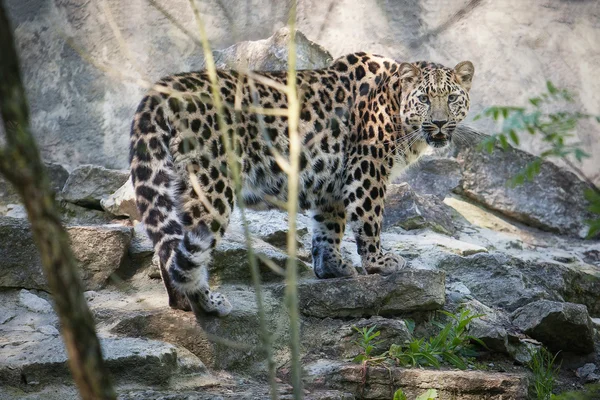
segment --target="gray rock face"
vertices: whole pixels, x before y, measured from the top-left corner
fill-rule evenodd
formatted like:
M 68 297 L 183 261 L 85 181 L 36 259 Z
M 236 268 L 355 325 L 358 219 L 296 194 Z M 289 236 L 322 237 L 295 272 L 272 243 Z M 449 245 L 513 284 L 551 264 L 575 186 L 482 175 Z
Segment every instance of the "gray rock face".
M 215 63 L 217 68 L 224 69 L 266 71 L 287 70 L 288 43 L 290 38 L 290 30 L 285 26 L 279 30 L 272 36 L 265 40 L 241 42 L 223 50 L 214 52 Z M 302 32 L 297 31 L 295 40 L 297 56 L 297 69 L 317 69 L 329 66 L 333 60 L 331 54 L 322 47 L 315 43 L 308 40 Z
M 39 313 L 44 313 L 44 314 L 52 312 L 52 307 L 48 301 L 33 294 L 28 291 L 24 289 L 19 292 L 19 300 L 20 304 L 28 309 L 28 310 Z
M 428 194 L 433 195 L 443 200 L 447 195 L 460 185 L 462 177 L 460 165 L 455 158 L 443 158 L 431 156 L 424 156 L 414 165 L 409 167 L 395 182 L 407 182 L 413 190 L 420 195 Z
M 394 184 L 388 186 L 386 194 L 383 224 L 383 229 L 387 229 L 394 226 L 399 226 L 407 230 L 417 229 L 429 227 L 438 232 L 450 235 L 457 231 L 451 219 L 451 208 L 443 203 L 440 199 L 433 195 L 419 195 L 406 183 L 398 185 Z
M 101 343 L 103 350 L 105 362 L 115 378 L 123 382 L 131 381 L 149 384 L 164 384 L 178 370 L 177 353 L 175 346 L 162 342 L 133 338 L 121 338 L 119 339 L 103 339 Z M 37 342 L 28 342 L 17 345 L 4 347 L 1 351 L 0 366 L 0 384 L 16 387 L 24 386 L 29 388 L 44 384 L 60 382 L 69 382 L 70 376 L 67 364 L 67 357 L 62 338 L 54 337 Z M 199 370 L 203 367 L 201 361 L 197 360 Z
M 600 305 L 596 299 L 600 290 L 600 277 L 595 269 L 587 271 L 581 265 L 567 266 L 557 263 L 521 259 L 499 252 L 490 253 L 480 253 L 465 257 L 454 255 L 444 255 L 437 263 L 438 268 L 447 272 L 449 276 L 462 282 L 478 300 L 489 306 L 493 306 L 512 311 L 533 301 L 544 299 L 561 301 L 585 304 L 593 315 L 600 311 Z
M 576 375 L 585 383 L 590 383 L 595 382 L 600 380 L 600 375 L 596 374 L 597 368 L 596 364 L 591 363 L 587 363 L 581 367 L 576 370 Z
M 491 400 L 502 400 L 506 399 L 521 400 L 527 399 L 527 391 L 528 379 L 524 373 L 518 374 L 494 373 L 478 371 L 432 370 L 415 368 L 407 369 L 397 367 L 377 366 L 369 366 L 365 374 L 363 365 L 326 360 L 319 360 L 305 367 L 306 373 L 305 381 L 307 388 L 339 388 L 350 392 L 364 399 L 389 399 L 396 389 L 401 388 L 410 399 L 415 398 L 430 388 L 438 390 L 439 399 L 479 400 L 483 398 Z
M 67 228 L 72 242 L 72 249 L 78 262 L 83 282 L 87 289 L 97 289 L 104 286 L 109 276 L 116 271 L 125 255 L 131 239 L 131 229 L 118 225 L 104 225 L 100 226 L 79 226 Z M 3 217 L 0 221 L 0 254 L 4 255 L 0 259 L 0 287 L 11 287 L 48 290 L 47 284 L 43 274 L 41 264 L 36 247 L 32 238 L 29 224 L 26 220 Z
M 116 191 L 109 196 L 100 200 L 101 208 L 112 215 L 119 216 L 124 216 L 128 217 L 132 220 L 141 221 L 141 217 L 137 208 L 134 189 L 131 179 L 127 179 L 127 182 Z
M 321 280 L 307 280 L 298 284 L 300 310 L 304 315 L 320 317 L 336 317 L 382 315 L 396 314 L 414 311 L 439 309 L 445 304 L 445 274 L 439 271 L 417 270 L 401 270 L 396 273 L 386 277 L 379 275 L 360 276 L 350 279 L 340 278 Z
M 587 309 L 584 305 L 569 303 L 563 303 L 544 300 L 540 300 L 520 308 L 513 313 L 513 323 L 531 337 L 540 341 L 554 351 L 565 351 L 586 354 L 594 350 L 593 332 L 592 323 L 588 314 Z
M 61 165 L 54 163 L 45 163 L 46 172 L 49 179 L 51 188 L 55 193 L 59 194 L 68 178 L 70 173 Z M 10 183 L 6 181 L 0 176 L 0 205 L 4 205 L 13 203 L 20 203 L 20 198 L 18 194 L 14 189 Z
M 474 147 L 462 147 L 457 157 L 463 170 L 462 190 L 465 195 L 489 207 L 524 223 L 552 232 L 584 238 L 589 230 L 585 222 L 594 216 L 587 210 L 588 204 L 584 197 L 584 191 L 587 187 L 576 175 L 549 162 L 543 162 L 540 169 L 540 174 L 531 182 L 513 188 L 507 187 L 507 182 L 536 157 L 532 155 L 513 148 L 503 151 L 497 148 L 492 154 Z
M 224 239 L 217 246 L 213 254 L 213 261 L 210 267 L 210 276 L 212 284 L 221 284 L 225 282 L 234 283 L 250 283 L 252 278 L 250 264 L 244 234 L 238 229 L 231 227 L 226 233 Z M 275 247 L 257 238 L 253 238 L 253 243 L 252 247 L 258 261 L 261 278 L 266 281 L 281 281 L 286 277 L 272 270 L 263 260 L 269 260 L 284 272 L 289 257 L 286 253 Z M 311 267 L 302 261 L 298 259 L 298 272 L 300 276 L 314 276 Z
M 125 184 L 129 177 L 129 171 L 125 170 L 111 170 L 100 166 L 90 165 L 85 165 L 74 169 L 65 184 L 63 191 L 63 198 L 67 201 L 85 207 L 100 209 L 100 202 L 103 198 L 107 198 L 118 189 Z
M 301 343 L 307 354 L 304 359 L 312 359 L 325 356 L 330 359 L 352 359 L 363 351 L 356 343 L 360 339 L 360 335 L 354 328 L 360 329 L 374 327 L 380 334 L 375 341 L 372 355 L 378 355 L 388 350 L 392 344 L 399 344 L 411 339 L 411 335 L 404 320 L 374 316 L 369 318 L 354 319 L 349 321 L 336 318 L 306 318 L 301 325 Z

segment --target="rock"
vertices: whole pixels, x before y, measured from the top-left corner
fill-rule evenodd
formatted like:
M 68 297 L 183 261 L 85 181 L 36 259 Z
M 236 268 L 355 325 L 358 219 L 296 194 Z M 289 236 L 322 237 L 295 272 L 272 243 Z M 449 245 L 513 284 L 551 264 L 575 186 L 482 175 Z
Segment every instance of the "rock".
M 134 382 L 152 385 L 166 384 L 173 375 L 177 374 L 180 368 L 178 361 L 178 350 L 175 346 L 163 342 L 133 338 L 106 338 L 101 340 L 105 363 L 117 382 L 130 383 Z M 57 382 L 70 383 L 72 379 L 67 364 L 67 357 L 62 339 L 58 337 L 51 337 L 44 340 L 27 342 L 4 347 L 0 349 L 0 385 L 29 388 Z M 199 359 L 195 358 L 196 372 L 205 373 L 205 367 Z M 189 353 L 184 352 L 185 357 L 189 358 Z
M 480 317 L 474 319 L 469 323 L 468 330 L 469 335 L 482 340 L 490 350 L 509 355 L 516 361 L 521 364 L 526 364 L 531 358 L 531 351 L 536 349 L 536 345 L 526 338 L 511 322 L 509 316 L 501 310 L 488 307 L 476 300 L 472 299 L 461 304 L 462 307 L 471 311 L 471 314 L 484 314 Z
M 213 254 L 213 261 L 210 267 L 210 278 L 212 284 L 217 285 L 227 282 L 232 283 L 247 283 L 251 282 L 252 276 L 244 235 L 240 230 L 231 226 L 226 233 L 223 239 L 217 246 Z M 269 260 L 284 272 L 288 258 L 286 253 L 259 239 L 253 238 L 252 246 L 254 254 L 257 256 L 261 278 L 265 281 L 275 281 L 285 279 L 285 276 L 278 273 L 269 268 L 265 262 L 261 261 L 261 258 Z M 314 276 L 311 267 L 302 261 L 298 259 L 298 274 L 305 277 Z
M 141 217 L 137 208 L 134 189 L 130 177 L 122 186 L 109 196 L 100 200 L 100 204 L 103 210 L 115 216 L 125 216 L 137 221 L 141 221 Z
M 576 302 L 588 305 L 594 314 L 600 309 L 600 304 L 596 301 L 600 288 L 600 276 L 595 270 L 586 271 L 578 265 L 574 267 L 531 259 L 522 259 L 500 252 L 495 251 L 488 253 L 480 253 L 465 257 L 448 254 L 442 255 L 436 262 L 437 268 L 446 271 L 450 277 L 463 283 L 478 300 L 489 306 L 499 307 L 507 310 L 512 311 L 533 301 L 541 299 Z
M 56 194 L 60 194 L 63 187 L 69 176 L 68 172 L 62 165 L 54 163 L 44 163 L 47 175 L 50 182 L 50 187 Z M 20 203 L 21 200 L 19 195 L 14 189 L 11 183 L 7 182 L 3 177 L 0 177 L 0 205 L 4 205 L 14 203 Z
M 474 146 L 462 146 L 457 156 L 463 171 L 462 192 L 467 196 L 489 207 L 524 223 L 544 230 L 577 237 L 585 238 L 589 229 L 585 221 L 594 218 L 588 209 L 589 204 L 583 195 L 588 186 L 574 174 L 547 161 L 542 162 L 539 173 L 532 182 L 527 182 L 514 188 L 508 187 L 506 183 L 536 157 L 521 150 L 511 148 L 505 151 L 498 148 L 491 154 Z
M 352 278 L 339 278 L 320 280 L 308 280 L 300 282 L 298 286 L 300 311 L 305 315 L 319 317 L 341 317 L 397 314 L 415 311 L 433 310 L 441 308 L 445 301 L 445 274 L 439 271 L 417 270 L 402 270 L 388 276 L 374 275 L 360 276 Z
M 99 210 L 87 208 L 65 201 L 61 201 L 59 204 L 59 210 L 61 214 L 61 219 L 65 225 L 98 225 L 110 223 L 111 219 L 109 214 Z
M 577 377 L 581 379 L 585 383 L 591 383 L 600 380 L 600 375 L 596 373 L 597 367 L 594 363 L 588 363 L 583 366 L 577 369 L 576 372 Z
M 111 275 L 119 268 L 128 249 L 132 235 L 132 229 L 116 224 L 111 225 L 95 226 L 79 226 L 69 227 L 68 231 L 71 238 L 71 247 L 78 262 L 81 272 L 81 276 L 86 290 L 96 290 L 102 288 Z
M 8 211 L 5 214 L 6 217 L 27 219 L 27 212 L 24 206 L 20 204 L 10 204 L 6 207 Z
M 35 312 L 40 313 L 50 313 L 53 311 L 52 307 L 48 301 L 35 295 L 24 289 L 19 292 L 19 300 L 21 304 L 28 309 Z
M 526 373 L 504 373 L 473 371 L 406 369 L 395 367 L 368 365 L 366 372 L 362 364 L 345 363 L 328 360 L 319 360 L 304 367 L 306 374 L 305 381 L 307 389 L 318 388 L 342 389 L 364 399 L 390 399 L 395 390 L 401 388 L 410 400 L 430 389 L 436 389 L 440 399 L 479 400 L 483 398 L 491 400 L 502 400 L 506 399 L 523 400 L 527 399 L 527 391 L 528 381 Z
M 100 226 L 73 226 L 67 228 L 72 243 L 71 247 L 76 258 L 83 282 L 86 289 L 97 289 L 103 286 L 108 278 L 119 268 L 131 240 L 131 229 L 118 225 L 102 225 Z M 43 274 L 38 252 L 31 235 L 29 224 L 26 220 L 0 217 L 0 272 L 0 287 L 15 287 L 19 288 L 49 290 Z
M 129 170 L 114 170 L 94 165 L 83 165 L 73 170 L 71 174 L 67 180 L 63 189 L 63 198 L 67 201 L 88 208 L 101 209 L 100 201 L 104 198 L 107 198 L 125 184 L 129 177 Z
M 431 156 L 423 156 L 418 162 L 406 169 L 401 176 L 396 179 L 397 183 L 406 182 L 418 195 L 433 195 L 442 200 L 451 192 L 456 188 L 460 186 L 460 182 L 462 178 L 461 169 L 460 165 L 456 159 L 450 158 L 443 158 Z
M 406 183 L 398 185 L 393 184 L 388 185 L 385 203 L 383 226 L 384 230 L 394 226 L 399 226 L 407 230 L 417 229 L 429 227 L 435 231 L 449 235 L 452 235 L 456 230 L 452 220 L 452 209 L 433 195 L 419 195 Z
M 248 224 L 249 230 L 254 237 L 261 239 L 274 246 L 282 249 L 286 249 L 287 243 L 288 221 L 288 216 L 287 212 L 278 210 L 258 211 L 246 210 L 246 217 Z M 303 239 L 308 233 L 308 227 L 312 224 L 309 217 L 299 212 L 296 221 L 298 239 Z M 230 226 L 235 227 L 243 227 L 240 210 L 237 207 L 233 212 L 230 219 Z
M 224 69 L 230 69 L 264 71 L 272 71 L 287 70 L 288 45 L 290 34 L 288 27 L 283 27 L 272 36 L 265 40 L 241 42 L 223 50 L 214 52 L 214 57 L 217 68 Z M 296 30 L 296 46 L 297 60 L 296 65 L 297 69 L 310 69 L 323 68 L 329 66 L 333 60 L 331 54 L 317 44 L 308 40 L 302 32 Z
M 388 350 L 392 344 L 400 344 L 411 339 L 411 334 L 408 329 L 406 323 L 402 320 L 386 318 L 379 316 L 374 316 L 367 319 L 365 318 L 347 321 L 334 318 L 305 318 L 301 326 L 301 338 L 302 348 L 306 350 L 305 360 L 324 356 L 330 359 L 351 359 L 361 353 L 361 349 L 356 343 L 362 335 L 353 328 L 361 329 L 375 327 L 374 333 L 379 330 L 380 334 L 374 342 L 373 355 L 378 355 Z
M 207 316 L 198 322 L 192 313 L 166 309 L 167 298 L 161 283 L 157 283 L 158 293 L 147 294 L 154 300 L 159 299 L 161 307 L 150 311 L 145 307 L 139 311 L 121 308 L 118 314 L 112 313 L 111 317 L 118 320 L 118 324 L 111 324 L 110 333 L 114 334 L 163 340 L 186 348 L 199 358 L 210 368 L 241 372 L 251 371 L 253 377 L 264 377 L 266 373 L 255 293 L 251 287 L 236 285 L 221 286 L 218 290 L 228 297 L 233 306 L 233 312 L 225 318 Z M 280 299 L 272 294 L 267 285 L 263 285 L 263 301 L 268 330 L 272 337 L 278 361 L 282 363 L 289 359 L 289 318 L 285 308 Z
M 541 300 L 529 304 L 516 310 L 512 316 L 513 324 L 531 337 L 540 341 L 552 351 L 564 351 L 584 354 L 588 354 L 594 350 L 593 331 L 592 324 L 585 305 L 569 303 L 563 303 L 545 300 Z

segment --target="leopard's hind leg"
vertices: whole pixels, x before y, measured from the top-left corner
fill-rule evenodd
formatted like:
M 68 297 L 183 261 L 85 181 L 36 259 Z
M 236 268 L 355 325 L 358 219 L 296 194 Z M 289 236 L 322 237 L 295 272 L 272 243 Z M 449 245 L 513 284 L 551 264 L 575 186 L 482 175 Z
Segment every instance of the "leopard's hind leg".
M 135 188 L 137 205 L 160 260 L 162 277 L 169 296 L 169 303 L 172 307 L 184 309 L 191 307 L 197 317 L 207 312 L 223 316 L 230 313 L 231 305 L 224 296 L 211 290 L 208 283 L 208 269 L 213 249 L 225 231 L 233 204 L 233 192 L 226 170 L 225 156 L 218 139 L 213 140 L 211 148 L 216 150 L 218 156 L 208 157 L 200 153 L 181 151 L 193 146 L 181 145 L 185 136 L 186 140 L 194 138 L 195 132 L 180 128 L 186 124 L 178 124 L 177 116 L 169 107 L 170 101 L 165 101 L 157 94 L 151 94 L 142 100 L 132 126 L 130 159 L 132 180 Z M 200 181 L 200 195 L 193 189 L 188 170 Z M 206 148 L 196 141 L 195 149 Z M 187 304 L 182 295 L 188 298 Z

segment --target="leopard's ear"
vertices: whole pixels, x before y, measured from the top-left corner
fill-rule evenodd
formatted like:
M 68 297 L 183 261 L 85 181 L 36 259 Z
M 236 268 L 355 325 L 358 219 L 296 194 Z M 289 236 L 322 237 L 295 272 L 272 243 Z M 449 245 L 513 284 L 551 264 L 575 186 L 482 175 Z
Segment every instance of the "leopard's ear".
M 474 68 L 473 64 L 469 61 L 464 61 L 459 63 L 455 66 L 454 70 L 458 83 L 464 88 L 468 91 L 470 90 L 473 76 L 474 74 Z
M 413 83 L 420 77 L 421 73 L 420 69 L 412 64 L 408 63 L 402 63 L 399 67 L 398 73 L 401 82 L 410 84 Z

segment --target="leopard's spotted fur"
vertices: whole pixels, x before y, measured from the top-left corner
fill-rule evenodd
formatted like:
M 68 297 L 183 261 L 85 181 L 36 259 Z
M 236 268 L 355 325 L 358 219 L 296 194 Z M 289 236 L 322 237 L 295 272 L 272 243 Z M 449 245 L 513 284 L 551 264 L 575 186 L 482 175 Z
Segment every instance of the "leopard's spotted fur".
M 452 138 L 454 127 L 465 117 L 469 107 L 469 91 L 474 70 L 471 62 L 462 62 L 453 69 L 430 63 L 399 63 L 383 57 L 359 52 L 337 59 L 329 69 L 297 71 L 297 84 L 301 94 L 300 133 L 302 139 L 299 204 L 302 209 L 311 210 L 315 224 L 312 248 L 314 272 L 320 278 L 351 276 L 357 273 L 340 255 L 340 244 L 347 221 L 354 232 L 363 267 L 367 272 L 388 274 L 405 264 L 399 255 L 381 252 L 380 235 L 386 185 L 397 172 L 418 158 L 428 144 L 435 147 L 445 146 Z M 160 258 L 162 276 L 168 292 L 171 306 L 186 309 L 192 308 L 197 315 L 207 311 L 225 316 L 232 308 L 224 296 L 209 289 L 207 267 L 213 249 L 226 230 L 236 196 L 206 72 L 190 72 L 163 78 L 158 85 L 169 90 L 151 90 L 140 104 L 133 122 L 131 136 L 131 170 L 139 210 Z M 287 200 L 287 177 L 276 161 L 272 149 L 286 158 L 289 152 L 286 116 L 258 115 L 250 111 L 252 105 L 267 109 L 287 107 L 286 94 L 255 81 L 253 90 L 246 75 L 232 71 L 218 71 L 218 84 L 225 106 L 223 118 L 242 172 L 241 194 L 247 207 L 269 207 Z M 287 75 L 281 72 L 258 73 L 286 85 Z M 200 193 L 193 189 L 194 180 L 200 185 Z

